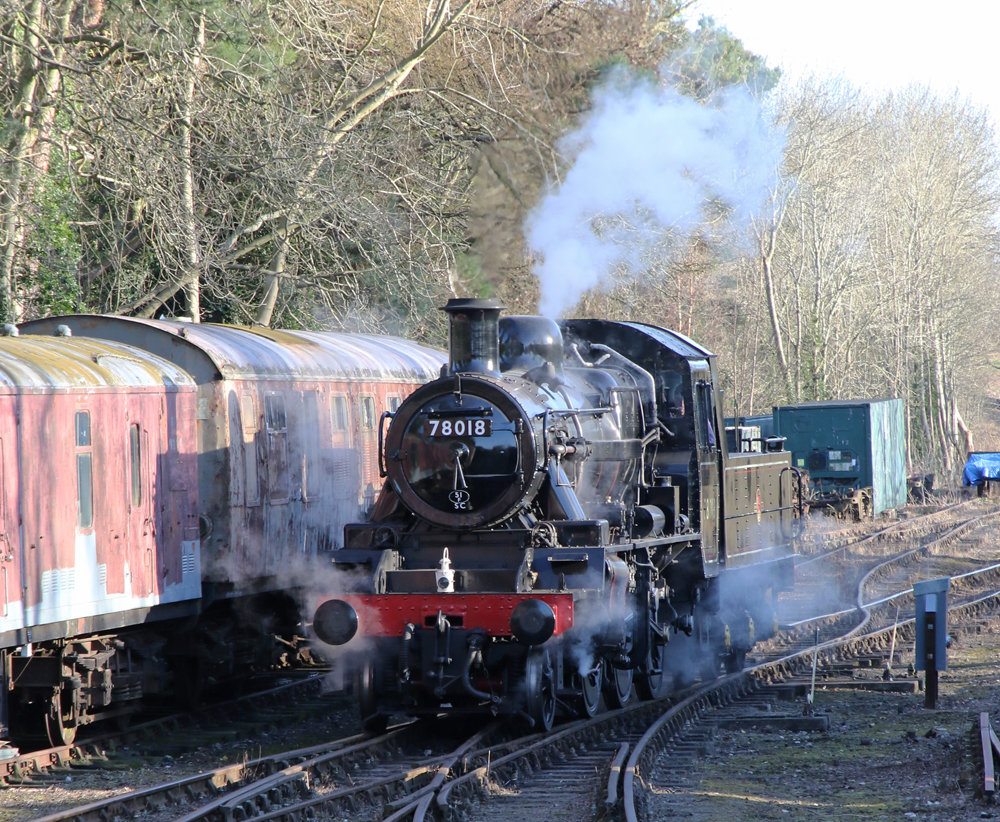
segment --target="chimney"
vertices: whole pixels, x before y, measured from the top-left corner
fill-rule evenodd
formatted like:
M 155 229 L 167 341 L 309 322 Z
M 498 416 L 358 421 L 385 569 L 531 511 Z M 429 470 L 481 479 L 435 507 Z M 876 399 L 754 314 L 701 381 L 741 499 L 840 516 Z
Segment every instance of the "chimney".
M 498 324 L 500 312 L 504 307 L 495 299 L 462 298 L 449 300 L 441 310 L 449 315 L 449 373 L 477 373 L 500 377 Z

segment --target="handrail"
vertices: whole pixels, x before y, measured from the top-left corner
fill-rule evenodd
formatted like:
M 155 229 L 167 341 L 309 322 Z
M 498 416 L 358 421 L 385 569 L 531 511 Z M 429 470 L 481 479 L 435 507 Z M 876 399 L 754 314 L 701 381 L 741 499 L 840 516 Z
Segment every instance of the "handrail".
M 387 478 L 386 464 L 384 458 L 384 422 L 387 418 L 391 421 L 394 417 L 396 413 L 389 411 L 384 411 L 380 417 L 378 427 L 378 441 L 377 445 L 378 463 L 379 474 L 380 478 Z

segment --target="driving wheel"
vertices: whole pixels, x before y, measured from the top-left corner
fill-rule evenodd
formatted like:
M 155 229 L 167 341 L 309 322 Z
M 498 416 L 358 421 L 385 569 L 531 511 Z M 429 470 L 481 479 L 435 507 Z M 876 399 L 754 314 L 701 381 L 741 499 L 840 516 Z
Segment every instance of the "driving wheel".
M 580 713 L 588 717 L 594 717 L 598 712 L 603 680 L 602 667 L 601 663 L 594 660 L 588 673 L 577 673 L 575 677 L 577 686 L 581 689 L 581 695 L 575 701 Z
M 376 734 L 384 733 L 388 724 L 388 716 L 378 712 L 378 701 L 380 681 L 379 673 L 373 660 L 366 658 L 358 672 L 356 681 L 360 713 L 364 730 Z
M 621 670 L 613 667 L 609 661 L 605 660 L 605 673 L 604 694 L 606 704 L 612 709 L 625 707 L 630 701 L 634 673 L 632 669 Z
M 638 674 L 635 678 L 636 691 L 640 699 L 646 700 L 662 698 L 670 691 L 671 679 L 663 670 L 664 654 L 662 645 L 654 641 L 650 641 L 644 662 L 640 666 Z
M 535 730 L 551 730 L 554 722 L 556 707 L 556 687 L 554 670 L 549 652 L 540 648 L 535 648 L 529 652 L 526 669 L 527 712 L 533 721 Z

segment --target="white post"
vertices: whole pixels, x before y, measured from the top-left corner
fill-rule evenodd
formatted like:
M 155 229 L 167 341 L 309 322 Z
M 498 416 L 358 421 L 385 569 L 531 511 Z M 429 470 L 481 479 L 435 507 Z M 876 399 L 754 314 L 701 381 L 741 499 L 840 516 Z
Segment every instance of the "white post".
M 814 655 L 812 669 L 811 689 L 808 698 L 808 703 L 811 707 L 814 702 L 815 684 L 817 664 L 819 639 L 819 626 L 815 630 L 815 640 Z
M 892 679 L 892 670 L 894 655 L 894 649 L 898 624 L 899 607 L 897 604 L 895 613 L 894 626 L 891 640 L 890 653 L 886 668 L 886 679 Z

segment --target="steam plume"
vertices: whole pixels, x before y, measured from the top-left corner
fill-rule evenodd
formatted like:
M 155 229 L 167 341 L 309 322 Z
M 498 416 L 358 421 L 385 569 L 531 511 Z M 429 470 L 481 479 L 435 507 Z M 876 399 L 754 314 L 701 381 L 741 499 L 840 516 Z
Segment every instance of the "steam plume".
M 593 111 L 580 128 L 561 140 L 561 152 L 575 158 L 561 185 L 553 187 L 531 214 L 526 227 L 527 242 L 540 261 L 534 267 L 540 283 L 540 313 L 554 317 L 575 304 L 583 293 L 623 266 L 632 276 L 639 274 L 664 243 L 676 250 L 683 247 L 683 240 L 705 221 L 707 205 L 712 204 L 726 214 L 730 227 L 746 225 L 774 185 L 784 143 L 783 132 L 766 122 L 755 99 L 744 89 L 732 89 L 719 93 L 704 106 L 666 87 L 619 72 L 595 91 Z

